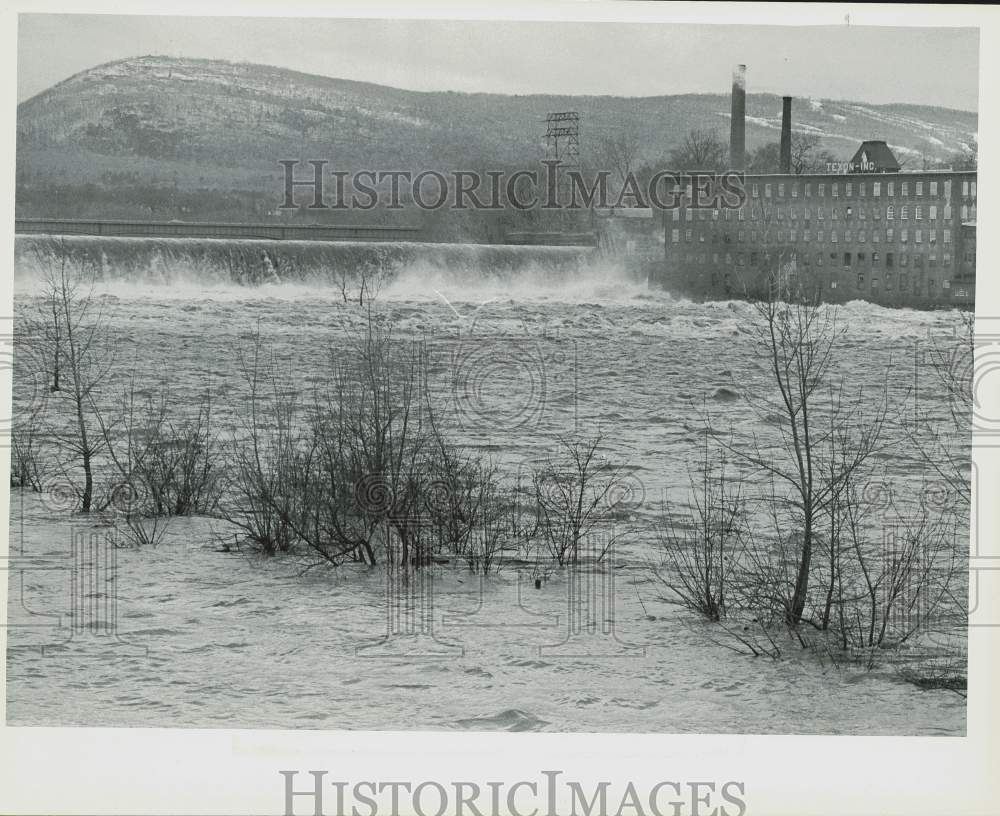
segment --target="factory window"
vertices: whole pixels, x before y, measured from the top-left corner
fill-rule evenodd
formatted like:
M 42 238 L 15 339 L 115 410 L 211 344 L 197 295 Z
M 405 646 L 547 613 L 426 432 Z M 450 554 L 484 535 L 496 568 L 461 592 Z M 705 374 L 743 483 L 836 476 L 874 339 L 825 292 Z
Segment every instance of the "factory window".
M 818 196 L 823 197 L 825 194 L 825 184 L 819 183 L 817 186 L 817 192 Z
M 777 241 L 780 243 L 784 242 L 784 232 L 782 231 L 778 231 L 777 236 Z
M 745 255 L 742 253 L 737 253 L 737 266 L 741 267 L 745 265 Z
M 895 220 L 895 209 L 894 205 L 889 205 L 886 209 L 886 220 Z
M 771 184 L 767 183 L 769 184 L 765 184 L 764 192 L 765 196 L 765 198 L 770 198 L 771 196 Z
M 821 221 L 824 220 L 824 208 L 818 206 L 816 213 L 817 220 Z
M 894 197 L 894 182 L 887 182 L 887 197 Z
M 738 220 L 741 221 L 741 222 L 745 220 L 745 207 L 740 207 L 738 211 Z
M 864 288 L 865 281 L 865 277 L 863 273 L 858 273 L 857 280 L 857 284 L 859 289 Z
M 740 242 L 744 242 L 745 238 L 745 233 L 743 230 L 739 230 L 741 231 L 738 231 L 738 241 Z
M 758 265 L 758 252 L 750 252 L 750 265 L 754 267 Z
M 886 230 L 886 241 L 891 243 L 894 239 L 894 231 L 891 227 Z
M 977 182 L 973 180 L 970 184 L 971 195 L 972 199 L 977 197 Z
M 878 278 L 872 278 L 871 284 L 871 288 L 873 293 L 877 293 L 879 288 L 879 282 Z
M 872 197 L 879 197 L 881 194 L 881 182 L 873 182 Z
M 962 197 L 968 197 L 969 193 L 969 184 L 967 180 L 963 180 L 962 185 Z
M 943 215 L 944 221 L 951 221 L 952 217 L 952 211 L 950 205 L 945 205 Z
M 704 243 L 705 241 L 705 234 L 703 231 L 699 231 L 699 242 Z
M 845 197 L 852 197 L 852 191 L 853 185 L 848 181 L 845 185 Z
M 886 252 L 886 267 L 889 269 L 893 268 L 894 264 L 894 255 L 890 252 Z
M 831 186 L 831 194 L 834 198 L 839 196 L 839 183 L 832 183 Z
M 796 242 L 797 238 L 797 231 L 795 230 L 791 230 L 789 234 L 789 240 L 792 242 Z
M 794 207 L 789 209 L 789 216 L 791 220 L 796 220 L 797 218 L 797 213 Z
M 824 240 L 823 236 L 825 235 L 824 234 L 822 230 L 817 230 L 816 235 L 816 240 L 820 242 Z
M 860 197 L 865 197 L 866 193 L 866 186 L 864 182 L 860 182 L 858 186 L 858 193 Z
M 680 229 L 672 229 L 672 243 L 678 243 L 680 239 Z
M 865 220 L 866 218 L 866 208 L 864 207 L 860 207 L 858 211 L 858 216 L 860 220 Z
M 916 206 L 914 209 L 914 219 L 918 221 L 922 220 L 923 210 L 921 206 Z
M 923 256 L 919 255 L 915 255 L 913 258 L 913 266 L 917 268 L 923 268 Z
M 872 266 L 878 266 L 880 262 L 879 254 L 877 252 L 873 252 L 871 256 Z
M 783 220 L 783 210 L 779 207 L 775 207 L 774 211 L 776 216 L 777 221 Z
M 717 208 L 712 210 L 712 220 L 716 222 L 719 220 L 719 211 Z
M 947 244 L 951 243 L 951 230 L 946 228 L 943 232 L 943 243 Z
M 922 230 L 914 230 L 914 238 L 916 243 L 922 243 Z
M 816 265 L 818 266 L 822 266 L 823 264 L 823 253 L 819 251 L 816 255 Z
M 916 194 L 918 196 L 923 196 L 923 183 L 924 182 L 920 181 L 915 182 Z
M 866 258 L 866 257 L 865 253 L 861 252 L 857 253 L 857 262 L 860 264 L 864 262 Z
M 872 243 L 879 243 L 881 238 L 881 234 L 879 230 L 872 230 Z
M 938 184 L 935 180 L 928 183 L 930 188 L 929 192 L 930 196 L 935 197 L 938 195 Z
M 757 184 L 753 184 L 752 187 L 752 197 L 754 198 L 758 198 L 759 196 L 759 189 Z
M 691 229 L 686 229 L 685 232 L 685 239 L 687 242 L 691 242 L 692 238 L 692 234 L 693 234 Z
M 853 212 L 853 208 L 851 206 L 847 206 L 849 207 L 846 207 L 846 218 L 849 219 L 852 217 Z
M 778 197 L 780 198 L 784 198 L 785 194 L 785 188 L 783 183 L 779 183 L 778 188 Z
M 811 197 L 812 186 L 811 183 L 806 183 L 804 186 L 804 196 L 808 198 Z
M 900 208 L 900 219 L 905 221 L 909 219 L 909 208 L 905 205 Z
M 908 287 L 908 276 L 902 273 L 899 278 L 899 287 L 900 291 L 906 291 Z
M 843 265 L 845 268 L 850 267 L 851 263 L 851 252 L 843 252 Z
M 675 222 L 680 220 L 680 210 L 678 209 L 674 209 L 672 214 L 672 218 Z
M 909 195 L 909 182 L 901 182 L 901 196 L 905 197 Z
M 932 222 L 937 220 L 937 206 L 933 205 L 929 207 L 929 218 Z
M 794 183 L 791 187 L 791 198 L 797 198 L 798 196 L 799 185 Z
M 964 221 L 968 220 L 968 212 L 969 214 L 968 206 L 963 204 L 961 207 L 960 214 L 961 220 Z
M 830 235 L 832 244 L 833 243 L 837 243 L 838 242 L 837 233 L 834 229 Z
M 944 183 L 944 195 L 946 198 L 950 198 L 951 194 L 952 183 L 951 180 L 946 180 Z
M 877 207 L 873 207 L 871 212 L 873 220 L 880 220 L 882 213 L 880 207 L 876 206 Z
M 835 280 L 831 280 L 830 284 L 830 288 L 832 289 L 836 289 L 837 287 L 837 281 Z
M 693 221 L 693 211 L 690 209 L 686 209 L 685 212 L 685 220 L 689 222 Z
M 929 278 L 931 279 L 928 279 L 928 294 L 932 293 L 935 286 L 935 281 L 933 278 Z
M 803 231 L 803 241 L 810 241 L 811 239 L 811 234 L 810 230 L 807 229 Z
M 859 231 L 857 239 L 859 243 L 864 243 L 866 238 L 865 232 L 862 230 L 863 231 Z
M 901 243 L 907 243 L 908 239 L 908 230 L 902 229 L 900 232 L 900 239 Z
M 899 266 L 904 268 L 908 266 L 908 256 L 904 254 L 901 254 L 899 260 Z
M 852 240 L 851 237 L 852 234 L 850 230 L 845 230 L 844 237 L 844 241 L 849 243 Z
M 928 230 L 928 242 L 933 245 L 936 245 L 937 241 L 937 230 Z
M 931 254 L 928 258 L 928 266 L 931 268 L 937 268 L 937 259 L 936 255 Z
M 839 212 L 837 208 L 831 208 L 831 219 L 834 220 L 838 220 L 839 214 Z

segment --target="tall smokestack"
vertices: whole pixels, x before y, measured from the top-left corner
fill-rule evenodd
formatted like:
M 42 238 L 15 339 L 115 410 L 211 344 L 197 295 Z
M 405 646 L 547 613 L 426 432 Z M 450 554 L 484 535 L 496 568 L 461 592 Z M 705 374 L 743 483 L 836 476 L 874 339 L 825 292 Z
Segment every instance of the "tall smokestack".
M 792 97 L 785 95 L 782 99 L 782 116 L 780 146 L 780 172 L 784 174 L 791 174 L 791 115 Z
M 733 69 L 731 116 L 730 167 L 732 171 L 741 172 L 745 171 L 745 129 L 746 65 L 738 65 Z

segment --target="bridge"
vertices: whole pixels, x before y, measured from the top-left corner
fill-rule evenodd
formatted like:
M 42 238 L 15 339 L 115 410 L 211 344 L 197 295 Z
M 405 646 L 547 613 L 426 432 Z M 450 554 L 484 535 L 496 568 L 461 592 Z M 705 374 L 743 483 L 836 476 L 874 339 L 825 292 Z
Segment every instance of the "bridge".
M 115 237 L 172 237 L 306 241 L 421 241 L 420 227 L 369 225 L 297 225 L 262 223 L 255 224 L 206 222 L 98 220 L 20 218 L 15 220 L 15 234 L 84 235 Z

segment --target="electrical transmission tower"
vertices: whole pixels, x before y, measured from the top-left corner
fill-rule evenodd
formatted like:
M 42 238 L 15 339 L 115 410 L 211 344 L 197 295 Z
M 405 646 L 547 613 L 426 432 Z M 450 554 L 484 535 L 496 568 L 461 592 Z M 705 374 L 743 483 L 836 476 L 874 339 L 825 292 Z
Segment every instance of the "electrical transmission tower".
M 562 161 L 565 167 L 576 167 L 579 163 L 579 113 L 575 111 L 549 113 L 546 118 L 546 139 L 549 149 L 553 154 L 554 158 Z

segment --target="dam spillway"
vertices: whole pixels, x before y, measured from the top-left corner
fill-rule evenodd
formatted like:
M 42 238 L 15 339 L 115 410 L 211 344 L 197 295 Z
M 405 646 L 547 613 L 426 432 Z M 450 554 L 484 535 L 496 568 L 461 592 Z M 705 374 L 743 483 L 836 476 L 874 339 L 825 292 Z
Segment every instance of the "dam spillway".
M 594 248 L 583 246 L 541 246 L 433 243 L 409 241 L 338 241 L 161 237 L 113 237 L 89 235 L 21 235 L 15 236 L 15 274 L 19 277 L 39 277 L 52 257 L 63 256 L 96 280 L 154 284 L 191 283 L 250 286 L 277 282 L 325 286 L 365 277 L 390 281 L 404 271 L 448 276 L 456 281 L 524 281 L 551 283 L 568 282 L 598 257 Z

